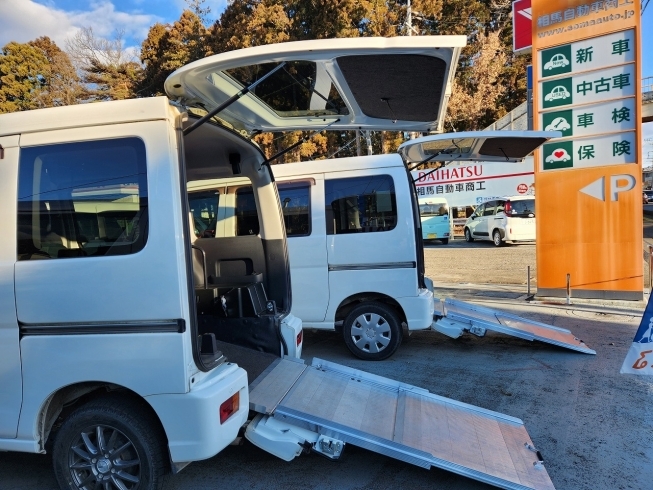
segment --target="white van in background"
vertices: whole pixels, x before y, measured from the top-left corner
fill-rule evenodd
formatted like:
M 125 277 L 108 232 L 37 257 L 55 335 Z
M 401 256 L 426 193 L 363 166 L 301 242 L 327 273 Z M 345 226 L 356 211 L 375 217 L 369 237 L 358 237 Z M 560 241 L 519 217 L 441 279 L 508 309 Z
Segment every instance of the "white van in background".
M 419 198 L 419 207 L 422 229 L 422 237 L 424 241 L 429 240 L 440 240 L 442 244 L 447 245 L 451 236 L 451 223 L 449 206 L 446 199 L 442 197 Z
M 292 314 L 302 319 L 304 328 L 336 330 L 342 333 L 345 343 L 352 353 L 361 359 L 380 360 L 389 357 L 399 347 L 404 331 L 426 330 L 432 326 L 434 309 L 432 283 L 425 275 L 422 226 L 416 190 L 410 174 L 406 169 L 407 159 L 412 156 L 419 161 L 426 158 L 443 161 L 455 159 L 505 162 L 504 150 L 513 161 L 519 161 L 555 133 L 498 131 L 433 135 L 406 142 L 400 149 L 401 154 L 379 155 L 277 165 L 271 167 L 276 181 L 285 222 L 292 280 Z M 197 236 L 234 237 L 259 234 L 259 210 L 253 197 L 250 184 L 240 177 L 188 183 L 189 201 L 196 223 Z M 464 155 L 448 153 L 447 148 L 466 150 Z M 437 145 L 443 149 L 428 155 L 429 145 Z M 495 155 L 494 140 L 501 142 L 502 150 Z M 425 146 L 425 150 L 410 149 L 411 146 Z M 460 147 L 460 140 L 466 141 L 467 147 Z
M 401 343 L 404 328 L 416 330 L 429 328 L 433 320 L 433 294 L 425 284 L 421 232 L 417 234 L 419 218 L 413 198 L 412 186 L 401 158 L 398 154 L 369 157 L 342 158 L 335 160 L 295 163 L 272 166 L 284 215 L 291 264 L 293 314 L 302 319 L 304 328 L 341 330 L 347 347 L 359 358 L 380 361 L 392 355 Z M 206 233 L 197 218 L 204 216 L 209 229 L 210 209 L 217 208 L 217 226 L 208 232 L 218 237 L 259 235 L 259 216 L 250 183 L 239 178 L 213 182 L 209 190 L 205 183 L 189 184 L 189 203 L 196 220 L 196 233 Z
M 522 241 L 534 241 L 536 237 L 535 204 L 535 196 L 529 195 L 492 200 L 478 206 L 466 222 L 464 232 L 466 241 L 471 242 L 475 240 L 491 240 L 495 246 L 501 246 L 507 241 L 513 242 Z

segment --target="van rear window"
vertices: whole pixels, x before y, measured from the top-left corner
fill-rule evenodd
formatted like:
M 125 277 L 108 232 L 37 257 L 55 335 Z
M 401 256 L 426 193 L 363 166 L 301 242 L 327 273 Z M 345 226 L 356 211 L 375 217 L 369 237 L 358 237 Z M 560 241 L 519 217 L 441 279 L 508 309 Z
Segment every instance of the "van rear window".
M 510 210 L 507 214 L 508 216 L 527 217 L 531 217 L 535 215 L 535 199 L 528 199 L 526 200 L 520 200 L 510 201 Z
M 110 140 L 47 145 L 22 149 L 20 154 L 18 208 L 18 229 L 17 260 L 50 259 L 134 254 L 144 248 L 147 237 L 147 189 L 145 145 L 139 138 L 122 138 Z

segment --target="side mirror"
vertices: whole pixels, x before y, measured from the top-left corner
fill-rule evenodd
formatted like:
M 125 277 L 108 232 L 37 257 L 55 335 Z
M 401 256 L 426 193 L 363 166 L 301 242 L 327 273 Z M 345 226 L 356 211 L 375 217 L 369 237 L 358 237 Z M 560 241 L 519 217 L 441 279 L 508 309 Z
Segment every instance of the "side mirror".
M 471 217 L 472 220 L 475 220 L 476 216 L 476 215 L 473 214 Z

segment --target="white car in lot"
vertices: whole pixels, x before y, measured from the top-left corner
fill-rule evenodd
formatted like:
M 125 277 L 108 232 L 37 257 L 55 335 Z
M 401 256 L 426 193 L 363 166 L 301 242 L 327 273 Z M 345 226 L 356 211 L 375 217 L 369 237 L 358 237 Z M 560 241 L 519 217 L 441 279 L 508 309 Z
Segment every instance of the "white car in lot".
M 466 241 L 471 242 L 475 240 L 491 240 L 495 246 L 501 246 L 507 241 L 534 241 L 536 237 L 535 206 L 535 199 L 532 195 L 498 199 L 484 203 L 477 207 L 473 215 L 468 218 L 464 231 Z

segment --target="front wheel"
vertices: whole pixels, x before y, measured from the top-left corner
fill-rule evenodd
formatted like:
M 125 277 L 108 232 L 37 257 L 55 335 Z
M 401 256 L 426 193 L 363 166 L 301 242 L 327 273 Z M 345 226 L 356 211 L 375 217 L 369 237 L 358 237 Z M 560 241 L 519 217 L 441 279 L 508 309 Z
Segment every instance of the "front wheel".
M 166 466 L 165 451 L 165 439 L 159 426 L 152 421 L 152 416 L 144 410 L 140 404 L 129 400 L 121 400 L 114 398 L 100 398 L 80 407 L 67 418 L 59 430 L 55 439 L 53 450 L 53 462 L 55 474 L 61 489 L 80 490 L 96 489 L 110 490 L 159 490 L 162 486 Z
M 382 303 L 376 302 L 364 302 L 352 309 L 345 319 L 343 326 L 343 334 L 345 343 L 351 352 L 357 357 L 364 360 L 382 360 L 391 356 L 397 349 L 401 343 L 403 334 L 399 318 L 392 308 Z
M 469 228 L 465 228 L 464 233 L 466 242 L 470 243 L 474 241 L 474 239 Z
M 495 230 L 493 233 L 493 241 L 494 245 L 498 247 L 502 245 L 503 244 L 500 232 L 499 230 Z

